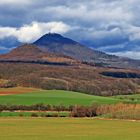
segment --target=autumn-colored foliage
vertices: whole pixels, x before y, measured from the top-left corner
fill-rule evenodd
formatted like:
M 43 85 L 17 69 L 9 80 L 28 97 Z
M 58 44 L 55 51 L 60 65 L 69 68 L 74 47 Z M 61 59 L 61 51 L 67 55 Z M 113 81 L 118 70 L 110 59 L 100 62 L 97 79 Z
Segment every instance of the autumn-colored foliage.
M 30 87 L 46 89 L 60 89 L 65 90 L 76 91 L 85 93 L 89 94 L 107 96 L 117 95 L 124 94 L 130 94 L 135 93 L 139 90 L 140 80 L 140 79 L 136 78 L 136 79 L 127 78 L 127 79 L 123 78 L 119 78 L 107 77 L 100 74 L 101 71 L 105 70 L 105 68 L 93 67 L 85 65 L 77 66 L 51 66 L 47 65 L 31 64 L 17 64 L 5 63 L 7 64 L 0 63 L 0 79 L 8 80 L 10 84 L 10 86 L 17 86 Z

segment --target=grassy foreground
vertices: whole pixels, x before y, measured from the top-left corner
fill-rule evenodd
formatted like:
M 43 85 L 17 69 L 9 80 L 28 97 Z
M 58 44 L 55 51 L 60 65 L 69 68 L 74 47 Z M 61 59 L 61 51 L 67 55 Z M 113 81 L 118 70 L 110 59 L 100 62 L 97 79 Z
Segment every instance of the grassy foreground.
M 19 94 L 15 93 L 17 94 L 4 95 L 0 96 L 0 104 L 21 105 L 30 105 L 42 103 L 45 104 L 55 105 L 59 105 L 61 104 L 66 106 L 73 105 L 77 105 L 75 104 L 82 105 L 91 105 L 95 103 L 102 104 L 112 104 L 120 102 L 120 99 L 117 99 L 109 97 L 104 97 L 89 95 L 81 93 L 68 91 L 56 90 L 41 90 L 37 89 L 32 91 L 27 91 L 27 88 L 26 90 L 21 88 L 17 88 L 17 92 L 21 93 Z M 12 92 L 16 92 L 16 87 L 15 89 L 11 89 Z M 6 92 L 7 91 L 3 89 L 0 89 L 0 91 Z M 9 90 L 8 93 L 10 92 L 10 89 L 7 90 Z M 21 92 L 25 91 L 24 92 L 24 93 Z
M 121 121 L 119 120 L 107 120 L 89 119 L 83 118 L 85 119 L 63 118 L 0 118 L 0 139 L 3 140 L 139 140 L 140 136 L 139 129 L 140 131 L 140 122 Z

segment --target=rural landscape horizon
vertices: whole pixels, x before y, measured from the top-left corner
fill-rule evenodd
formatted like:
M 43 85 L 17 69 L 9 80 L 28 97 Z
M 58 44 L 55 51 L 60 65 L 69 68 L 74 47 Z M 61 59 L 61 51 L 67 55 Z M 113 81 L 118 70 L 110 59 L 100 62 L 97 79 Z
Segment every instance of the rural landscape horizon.
M 139 2 L 138 0 L 86 0 L 88 1 L 80 0 L 75 1 L 73 0 L 53 0 L 49 1 L 43 0 L 38 1 L 36 0 L 0 0 L 0 131 L 0 139 L 5 140 L 89 140 L 139 140 L 140 136 L 140 63 L 140 41 Z

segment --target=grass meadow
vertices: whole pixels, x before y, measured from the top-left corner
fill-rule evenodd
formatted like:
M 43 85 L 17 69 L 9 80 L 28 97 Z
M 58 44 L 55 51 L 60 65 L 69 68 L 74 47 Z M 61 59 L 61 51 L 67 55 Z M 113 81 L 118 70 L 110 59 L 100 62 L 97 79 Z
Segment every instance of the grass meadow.
M 140 136 L 139 129 L 140 131 L 140 122 L 125 121 L 117 120 L 102 120 L 98 119 L 76 118 L 0 118 L 0 139 L 3 140 L 40 140 L 91 140 L 139 140 Z
M 123 95 L 113 96 L 117 99 L 125 100 L 127 102 L 131 102 L 140 104 L 140 94 L 136 94 L 132 95 Z
M 91 105 L 95 103 L 100 104 L 112 104 L 120 102 L 122 100 L 118 99 L 109 97 L 103 97 L 90 95 L 76 92 L 69 91 L 55 90 L 48 90 L 30 89 L 29 91 L 25 88 L 16 88 L 14 89 L 7 89 L 9 90 L 0 89 L 0 92 L 3 93 L 0 97 L 0 104 L 21 105 L 30 105 L 44 103 L 42 104 L 58 105 L 62 105 L 66 106 L 79 104 L 77 105 Z M 8 94 L 6 94 L 7 91 Z M 12 94 L 9 93 L 11 92 Z M 3 95 L 4 94 L 5 92 L 5 95 Z

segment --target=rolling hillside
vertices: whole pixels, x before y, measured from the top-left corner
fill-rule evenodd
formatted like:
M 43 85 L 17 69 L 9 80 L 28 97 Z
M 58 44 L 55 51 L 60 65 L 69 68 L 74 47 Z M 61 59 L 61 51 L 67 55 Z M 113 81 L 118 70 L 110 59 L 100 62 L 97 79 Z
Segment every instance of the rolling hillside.
M 4 95 L 0 96 L 0 104 L 20 105 L 30 105 L 42 103 L 44 104 L 57 105 L 66 105 L 64 106 L 73 105 L 91 105 L 95 103 L 102 104 L 112 104 L 120 102 L 120 100 L 109 97 L 102 97 L 89 95 L 76 92 L 67 91 L 57 90 L 47 90 L 29 89 L 29 90 L 26 88 L 13 88 L 15 89 L 3 90 L 5 89 L 1 90 L 0 91 Z M 11 95 L 10 93 L 11 90 Z M 7 95 L 6 93 L 7 91 Z
M 49 64 L 49 62 L 55 63 L 57 64 L 62 63 L 66 64 L 64 63 L 71 64 L 78 63 L 77 61 L 72 58 L 65 55 L 56 53 L 48 52 L 44 52 L 42 51 L 34 45 L 29 44 L 25 44 L 23 45 L 22 45 L 14 49 L 10 52 L 6 54 L 2 55 L 0 55 L 0 61 L 9 61 L 13 62 L 11 61 L 19 62 L 17 61 L 24 62 L 34 62 L 38 63 L 40 62 L 45 63 L 45 62 Z
M 133 94 L 139 92 L 139 78 L 127 78 L 121 77 L 120 79 L 120 76 L 127 75 L 127 73 L 134 73 L 139 74 L 138 70 L 113 69 L 105 68 L 93 67 L 86 65 L 67 65 L 59 65 L 62 64 L 63 63 L 58 62 L 59 66 L 51 62 L 51 66 L 50 63 L 48 64 L 20 63 L 22 62 L 21 60 L 19 64 L 17 61 L 13 63 L 9 62 L 0 63 L 0 78 L 3 82 L 3 80 L 8 80 L 8 82 L 11 86 L 16 87 L 14 86 L 31 87 L 45 89 L 53 89 L 62 90 L 75 91 L 89 94 L 93 95 L 108 96 L 126 94 Z M 113 72 L 114 77 L 106 76 L 102 74 L 104 72 L 108 72 L 112 74 Z M 116 72 L 119 73 L 119 78 L 116 78 Z

